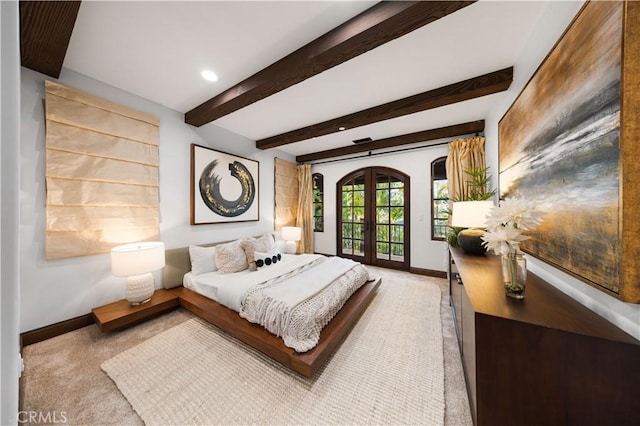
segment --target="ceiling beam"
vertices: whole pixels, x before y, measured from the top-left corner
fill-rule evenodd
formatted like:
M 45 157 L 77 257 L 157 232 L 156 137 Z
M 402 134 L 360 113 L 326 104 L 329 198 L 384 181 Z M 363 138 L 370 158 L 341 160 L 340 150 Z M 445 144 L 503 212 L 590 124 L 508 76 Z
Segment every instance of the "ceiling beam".
M 484 120 L 480 120 L 441 128 L 433 129 L 397 136 L 387 138 L 365 143 L 297 156 L 296 161 L 301 163 L 342 156 L 358 153 L 416 143 L 471 134 L 484 132 L 485 123 Z
M 341 128 L 350 129 L 426 110 L 472 99 L 503 91 L 508 89 L 513 79 L 513 67 L 504 69 L 415 95 L 340 117 L 260 140 L 256 141 L 256 147 L 260 149 L 268 149 L 337 132 Z
M 45 74 L 55 78 L 59 78 L 68 46 L 80 6 L 81 1 L 20 1 L 20 31 L 21 65 L 25 67 Z
M 382 1 L 353 18 L 218 95 L 185 113 L 185 122 L 199 127 L 283 90 L 403 35 L 476 2 L 472 1 Z

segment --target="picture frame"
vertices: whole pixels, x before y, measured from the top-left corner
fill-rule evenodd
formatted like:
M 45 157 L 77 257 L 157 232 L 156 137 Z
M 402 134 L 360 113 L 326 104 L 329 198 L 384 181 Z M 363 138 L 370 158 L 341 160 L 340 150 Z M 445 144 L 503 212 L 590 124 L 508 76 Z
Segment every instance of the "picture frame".
M 192 225 L 255 221 L 259 221 L 259 161 L 249 159 L 195 144 L 191 144 L 191 175 L 190 188 L 191 198 L 190 221 Z
M 520 197 L 534 202 L 544 214 L 542 222 L 521 245 L 523 251 L 625 302 L 640 303 L 640 240 L 636 236 L 639 230 L 640 185 L 630 183 L 640 177 L 640 168 L 636 159 L 640 149 L 636 142 L 640 136 L 640 79 L 636 70 L 640 63 L 640 32 L 633 30 L 640 25 L 640 5 L 636 2 L 586 2 L 579 12 L 499 122 L 499 198 Z

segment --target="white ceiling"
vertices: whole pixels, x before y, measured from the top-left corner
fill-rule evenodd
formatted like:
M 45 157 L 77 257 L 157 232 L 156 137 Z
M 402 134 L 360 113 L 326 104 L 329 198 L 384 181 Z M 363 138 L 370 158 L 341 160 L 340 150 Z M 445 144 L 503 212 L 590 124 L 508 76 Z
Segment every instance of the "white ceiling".
M 376 3 L 367 1 L 183 1 L 139 2 L 82 1 L 64 63 L 65 67 L 182 112 L 188 111 L 332 29 Z M 213 124 L 255 140 L 268 137 L 515 65 L 525 41 L 545 6 L 543 1 L 481 1 L 267 98 L 217 120 Z M 377 139 L 483 119 L 502 93 L 472 100 L 279 147 L 292 154 L 298 155 L 350 145 L 352 140 L 367 137 Z M 212 69 L 219 77 L 218 82 L 206 82 L 199 74 L 204 69 Z

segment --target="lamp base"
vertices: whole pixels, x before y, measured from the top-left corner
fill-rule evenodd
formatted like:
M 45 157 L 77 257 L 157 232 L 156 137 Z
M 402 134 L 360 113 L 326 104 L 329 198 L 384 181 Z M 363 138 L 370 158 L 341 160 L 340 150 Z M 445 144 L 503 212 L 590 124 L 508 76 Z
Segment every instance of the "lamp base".
M 129 303 L 134 306 L 143 304 L 149 301 L 155 291 L 154 280 L 152 273 L 140 274 L 142 275 L 129 276 L 127 281 L 126 298 Z
M 472 229 L 465 229 L 459 232 L 457 238 L 458 244 L 463 251 L 468 254 L 483 255 L 486 253 L 486 248 L 482 245 L 483 241 L 481 238 L 484 235 L 485 231 L 480 229 Z
M 296 241 L 295 241 L 289 240 L 291 241 L 286 241 L 285 246 L 285 253 L 290 254 L 296 254 L 297 252 L 297 245 Z

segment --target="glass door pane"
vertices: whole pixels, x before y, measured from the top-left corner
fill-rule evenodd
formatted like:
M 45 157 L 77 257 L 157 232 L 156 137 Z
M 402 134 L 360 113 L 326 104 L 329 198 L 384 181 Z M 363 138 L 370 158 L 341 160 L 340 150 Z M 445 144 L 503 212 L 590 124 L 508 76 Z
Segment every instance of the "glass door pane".
M 386 174 L 376 174 L 376 185 L 376 258 L 382 260 L 404 262 L 404 210 L 405 205 L 404 194 L 404 182 L 400 179 L 394 176 Z
M 365 187 L 364 174 L 349 180 L 342 185 L 340 197 L 341 203 L 341 250 L 342 254 L 354 256 L 364 256 L 364 248 L 365 234 L 364 230 L 365 218 Z

